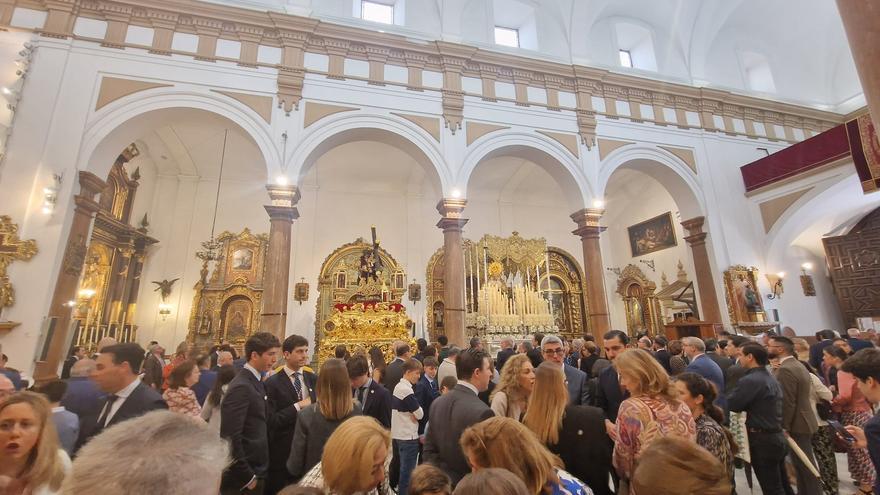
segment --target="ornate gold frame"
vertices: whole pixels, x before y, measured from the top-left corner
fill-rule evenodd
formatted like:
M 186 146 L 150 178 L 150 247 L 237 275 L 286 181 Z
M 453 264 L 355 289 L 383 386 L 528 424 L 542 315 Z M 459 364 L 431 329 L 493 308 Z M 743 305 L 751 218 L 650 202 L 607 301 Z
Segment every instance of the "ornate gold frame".
M 747 267 L 743 265 L 734 265 L 724 272 L 725 296 L 731 323 L 736 326 L 741 327 L 754 327 L 758 326 L 763 327 L 767 327 L 767 319 L 763 301 L 758 284 L 758 269 L 754 267 Z M 736 294 L 736 285 L 738 281 L 744 281 L 749 283 L 758 303 L 760 307 L 759 311 L 749 311 L 741 305 Z
M 18 225 L 13 223 L 11 217 L 2 214 L 0 219 L 0 247 L 6 248 L 0 251 L 0 316 L 4 308 L 12 306 L 15 302 L 15 295 L 14 288 L 7 274 L 7 268 L 14 261 L 29 261 L 38 251 L 35 240 L 20 240 L 18 236 Z M 9 330 L 19 324 L 14 322 L 5 322 L 0 330 Z
M 637 325 L 644 322 L 645 329 L 651 336 L 663 332 L 663 325 L 659 302 L 655 294 L 656 284 L 648 278 L 639 267 L 629 264 L 622 271 L 618 279 L 616 292 L 621 296 L 624 302 L 627 324 L 627 330 L 630 335 L 635 335 L 637 331 Z M 634 314 L 637 301 L 641 307 L 642 321 L 637 321 Z M 641 291 L 641 297 L 637 298 L 630 293 L 630 289 L 635 286 Z

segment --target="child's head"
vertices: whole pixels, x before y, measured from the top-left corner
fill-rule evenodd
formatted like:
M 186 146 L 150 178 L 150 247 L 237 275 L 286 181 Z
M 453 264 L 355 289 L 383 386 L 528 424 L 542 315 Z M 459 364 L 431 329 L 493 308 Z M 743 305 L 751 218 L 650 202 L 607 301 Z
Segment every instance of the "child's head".
M 438 364 L 437 359 L 432 356 L 426 356 L 423 363 L 425 373 L 429 379 L 434 380 L 437 374 Z
M 410 483 L 407 495 L 451 495 L 452 491 L 450 478 L 442 471 L 436 467 L 429 464 L 421 464 L 412 471 Z
M 452 390 L 457 384 L 457 378 L 454 376 L 447 376 L 443 378 L 440 384 L 440 390 L 441 396 Z
M 417 359 L 411 358 L 405 362 L 403 366 L 403 377 L 412 384 L 415 385 L 420 378 L 423 368 L 422 364 Z

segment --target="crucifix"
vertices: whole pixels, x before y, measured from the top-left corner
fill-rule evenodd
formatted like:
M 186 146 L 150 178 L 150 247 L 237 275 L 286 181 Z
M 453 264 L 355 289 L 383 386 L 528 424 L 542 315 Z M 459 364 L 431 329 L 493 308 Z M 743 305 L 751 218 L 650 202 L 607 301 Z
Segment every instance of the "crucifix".
M 12 223 L 10 216 L 0 216 L 0 315 L 1 317 L 3 308 L 12 306 L 15 301 L 13 288 L 6 271 L 8 266 L 14 261 L 26 261 L 32 258 L 37 252 L 36 242 L 32 240 L 21 241 L 18 237 L 18 226 Z

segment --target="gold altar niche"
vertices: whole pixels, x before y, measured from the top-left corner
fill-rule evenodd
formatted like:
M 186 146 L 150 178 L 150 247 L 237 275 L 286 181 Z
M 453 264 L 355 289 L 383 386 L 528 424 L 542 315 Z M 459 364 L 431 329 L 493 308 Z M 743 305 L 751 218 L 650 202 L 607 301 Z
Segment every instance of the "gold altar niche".
M 95 216 L 94 225 L 88 247 L 81 255 L 85 261 L 76 300 L 72 301 L 74 330 L 72 345 L 84 345 L 90 350 L 94 350 L 99 340 L 106 336 L 114 337 L 120 342 L 137 342 L 137 326 L 133 325 L 141 283 L 141 277 L 147 249 L 158 241 L 148 235 L 148 223 L 145 215 L 137 229 L 131 225 L 132 209 L 140 178 L 139 169 L 135 169 L 129 177 L 124 165 L 140 154 L 135 144 L 130 144 L 117 158 L 108 175 L 106 188 L 100 193 L 99 208 Z
M 378 240 L 368 244 L 362 237 L 357 240 L 337 248 L 323 262 L 319 276 L 316 314 L 315 351 L 319 364 L 334 356 L 335 346 L 342 344 L 352 353 L 358 350 L 368 351 L 373 346 L 380 347 L 388 361 L 392 360 L 391 343 L 396 340 L 404 340 L 412 344 L 412 332 L 413 324 L 400 303 L 407 290 L 406 273 L 396 260 L 380 246 Z
M 208 261 L 203 261 L 200 280 L 194 286 L 195 294 L 189 320 L 187 341 L 199 348 L 206 348 L 225 340 L 241 351 L 247 338 L 260 328 L 265 262 L 268 246 L 268 234 L 253 234 L 246 228 L 237 235 L 224 230 L 216 239 L 221 244 L 219 261 L 215 261 L 213 271 L 209 279 Z
M 618 278 L 617 292 L 622 298 L 624 302 L 627 325 L 627 333 L 632 336 L 645 332 L 652 336 L 662 332 L 663 328 L 659 302 L 655 294 L 656 284 L 647 278 L 643 271 L 635 265 L 629 264 L 621 272 Z
M 477 242 L 463 240 L 466 307 L 465 321 L 470 333 L 484 337 L 491 344 L 507 335 L 519 339 L 532 332 L 558 332 L 567 337 L 574 337 L 584 334 L 587 328 L 584 294 L 583 273 L 575 260 L 566 252 L 557 248 L 548 248 L 544 239 L 523 239 L 516 231 L 509 237 L 485 236 Z M 443 312 L 445 307 L 443 273 L 444 253 L 441 247 L 430 259 L 427 268 L 427 305 L 429 312 L 428 330 L 432 338 L 444 332 Z

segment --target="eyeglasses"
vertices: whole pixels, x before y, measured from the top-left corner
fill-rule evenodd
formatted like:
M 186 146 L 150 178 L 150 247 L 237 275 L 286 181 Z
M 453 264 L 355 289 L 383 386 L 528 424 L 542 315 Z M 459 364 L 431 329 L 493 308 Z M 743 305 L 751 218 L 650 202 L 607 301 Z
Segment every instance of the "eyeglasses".
M 559 355 L 563 355 L 566 351 L 562 348 L 558 348 L 556 349 L 547 349 L 543 350 L 543 354 L 548 355 L 552 355 L 554 354 Z

